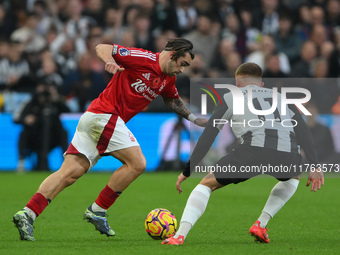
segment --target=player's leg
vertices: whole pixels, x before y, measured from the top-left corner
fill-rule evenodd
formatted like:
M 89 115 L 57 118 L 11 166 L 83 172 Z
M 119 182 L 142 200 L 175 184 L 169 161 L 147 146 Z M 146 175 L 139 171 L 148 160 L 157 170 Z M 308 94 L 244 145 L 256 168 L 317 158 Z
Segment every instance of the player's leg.
M 30 200 L 27 204 L 25 208 L 16 213 L 13 218 L 13 221 L 18 229 L 19 230 L 20 238 L 24 240 L 34 241 L 33 232 L 33 224 L 36 217 L 40 215 L 47 206 L 51 200 L 57 196 L 63 189 L 72 184 L 88 170 L 90 165 L 88 160 L 85 156 L 81 154 L 73 155 L 65 155 L 65 159 L 60 169 L 56 172 L 47 177 L 41 184 L 37 191 Z
M 112 152 L 110 154 L 119 160 L 124 164 L 114 172 L 110 178 L 106 186 L 100 193 L 98 197 L 95 201 L 85 212 L 84 218 L 93 224 L 99 232 L 108 236 L 114 236 L 115 234 L 111 227 L 110 228 L 108 224 L 106 218 L 106 212 L 112 205 L 123 191 L 142 173 L 144 172 L 146 165 L 146 161 L 144 156 L 139 145 L 123 149 Z
M 204 177 L 198 185 L 194 189 L 191 193 L 188 199 L 181 219 L 180 226 L 178 230 L 173 238 L 169 238 L 162 242 L 162 244 L 173 244 L 178 245 L 183 244 L 184 240 L 191 229 L 197 221 L 203 214 L 206 208 L 211 194 L 215 190 L 225 186 L 220 184 L 212 173 L 210 173 L 205 177 Z
M 284 205 L 294 194 L 299 184 L 300 176 L 297 176 L 299 177 L 288 179 L 290 180 L 284 181 L 279 181 L 272 189 L 267 201 L 261 214 L 258 220 L 260 222 L 260 226 L 264 228 L 265 228 L 271 218 L 275 217 L 274 216 Z
M 259 241 L 263 243 L 269 243 L 268 234 L 265 232 L 269 230 L 266 227 L 268 223 L 274 216 L 285 204 L 294 194 L 298 186 L 300 177 L 299 175 L 298 177 L 292 178 L 286 181 L 280 181 L 273 187 L 266 203 L 259 218 L 250 229 L 249 232 L 251 234 Z
M 295 193 L 299 184 L 299 180 L 301 176 L 301 174 L 285 172 L 280 173 L 273 173 L 271 174 L 279 180 L 279 181 L 273 188 L 264 207 L 260 216 L 250 229 L 249 233 L 255 237 L 257 241 L 264 243 L 269 243 L 269 240 L 267 232 L 268 230 L 266 227 L 271 218 L 278 212 Z M 299 166 L 301 162 L 301 158 L 299 154 L 295 154 L 291 153 L 270 151 L 265 153 L 265 151 L 258 150 L 252 153 L 260 160 L 267 163 L 272 166 L 279 165 L 287 166 L 289 168 L 293 165 Z M 264 161 L 260 154 L 265 154 L 268 161 Z

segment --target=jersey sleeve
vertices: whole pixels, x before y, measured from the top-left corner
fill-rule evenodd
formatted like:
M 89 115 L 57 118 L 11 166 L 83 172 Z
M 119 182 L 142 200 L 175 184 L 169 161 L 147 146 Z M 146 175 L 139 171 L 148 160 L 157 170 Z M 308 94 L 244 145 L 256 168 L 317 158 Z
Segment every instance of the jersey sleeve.
M 207 124 L 194 149 L 189 161 L 186 166 L 183 172 L 183 176 L 189 177 L 190 175 L 190 166 L 194 167 L 198 165 L 208 152 L 220 130 L 222 129 L 223 125 L 218 124 L 218 126 L 215 122 L 215 120 L 221 120 L 225 114 L 228 110 L 228 107 L 225 105 L 221 106 L 219 106 L 215 108 L 214 112 L 210 118 Z M 220 121 L 217 122 L 220 123 Z
M 175 77 L 171 77 L 170 79 L 171 79 L 168 84 L 160 95 L 163 97 L 178 98 L 179 98 L 179 95 L 177 89 L 175 85 L 176 79 Z
M 299 111 L 296 107 L 295 105 L 290 105 L 288 106 L 292 113 L 292 119 L 296 121 L 297 125 L 294 127 L 294 131 L 296 135 L 297 142 L 301 147 L 304 151 L 306 157 L 309 162 L 310 163 L 315 164 L 319 164 L 318 160 L 317 153 L 312 135 L 306 124 Z
M 112 56 L 118 64 L 122 65 L 125 68 L 132 68 L 137 67 L 144 66 L 148 63 L 151 63 L 148 61 L 156 61 L 157 58 L 155 53 L 143 49 L 126 47 L 117 44 L 113 44 L 113 47 Z

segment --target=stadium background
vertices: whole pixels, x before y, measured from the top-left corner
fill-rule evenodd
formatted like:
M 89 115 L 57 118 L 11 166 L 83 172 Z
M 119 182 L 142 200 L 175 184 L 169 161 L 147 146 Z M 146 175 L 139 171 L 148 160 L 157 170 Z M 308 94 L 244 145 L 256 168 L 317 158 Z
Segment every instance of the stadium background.
M 104 65 L 96 57 L 94 47 L 100 43 L 117 43 L 126 46 L 140 47 L 154 51 L 161 51 L 168 39 L 178 36 L 187 38 L 193 41 L 196 58 L 186 72 L 178 77 L 177 86 L 180 94 L 185 101 L 189 103 L 189 78 L 202 78 L 232 77 L 236 67 L 244 61 L 254 61 L 264 68 L 264 77 L 274 78 L 301 77 L 317 78 L 338 77 L 340 73 L 339 57 L 340 49 L 340 5 L 338 0 L 300 0 L 296 1 L 284 0 L 256 0 L 252 1 L 234 0 L 144 0 L 140 1 L 128 0 L 124 1 L 94 0 L 10 0 L 0 0 L 0 109 L 1 137 L 0 170 L 15 170 L 18 164 L 18 156 L 17 143 L 23 125 L 15 124 L 13 120 L 41 83 L 56 88 L 62 100 L 69 108 L 71 113 L 62 115 L 63 126 L 68 130 L 68 141 L 72 138 L 77 120 L 86 107 L 103 89 L 111 77 L 104 70 Z M 163 154 L 165 144 L 177 119 L 162 103 L 159 97 L 147 109 L 128 124 L 140 143 L 148 161 L 147 171 L 157 170 Z M 329 127 L 332 132 L 336 151 L 340 152 L 339 123 L 339 86 L 325 85 L 312 93 L 312 99 L 317 105 L 321 114 L 320 120 Z M 49 154 L 50 168 L 56 171 L 62 161 L 61 150 L 57 148 Z M 182 145 L 180 156 L 181 161 L 186 161 L 189 155 L 189 144 L 188 137 L 184 132 L 181 136 Z M 111 170 L 116 168 L 118 163 L 106 158 L 100 161 L 94 170 Z M 226 146 L 233 140 L 227 128 L 225 141 L 216 145 L 220 154 L 224 154 Z M 165 158 L 171 162 L 176 157 L 176 138 L 175 136 Z M 25 160 L 26 169 L 31 169 L 35 158 L 31 156 Z
M 11 220 L 13 214 L 29 200 L 38 186 L 50 173 L 42 172 L 16 173 L 18 157 L 17 144 L 22 125 L 13 122 L 16 112 L 31 97 L 38 82 L 43 81 L 58 88 L 61 97 L 71 109 L 71 113 L 62 115 L 61 119 L 71 139 L 77 120 L 84 108 L 105 85 L 110 78 L 95 55 L 94 46 L 99 43 L 117 43 L 127 46 L 135 46 L 157 51 L 163 48 L 167 39 L 177 36 L 189 37 L 195 44 L 196 58 L 185 74 L 179 77 L 177 86 L 182 97 L 189 103 L 189 78 L 231 77 L 236 67 L 251 56 L 267 56 L 263 65 L 266 77 L 284 78 L 289 77 L 339 77 L 340 11 L 338 0 L 115 0 L 0 0 L 0 194 L 2 205 L 0 221 L 0 254 L 213 254 L 338 254 L 340 249 L 338 228 L 340 207 L 338 196 L 339 182 L 337 178 L 327 178 L 324 187 L 316 193 L 311 193 L 305 186 L 305 175 L 296 193 L 269 225 L 271 244 L 258 246 L 248 235 L 249 228 L 261 211 L 271 189 L 277 181 L 272 178 L 255 178 L 243 184 L 233 186 L 215 192 L 204 215 L 192 230 L 183 247 L 165 247 L 154 241 L 146 233 L 143 225 L 146 214 L 154 208 L 164 207 L 172 211 L 179 220 L 191 190 L 197 185 L 198 179 L 190 178 L 182 185 L 184 192 L 179 196 L 174 186 L 178 172 L 144 173 L 128 188 L 110 211 L 109 221 L 118 235 L 112 240 L 98 234 L 91 225 L 81 220 L 84 210 L 97 195 L 108 180 L 110 173 L 98 171 L 115 169 L 114 159 L 107 157 L 101 160 L 95 169 L 60 194 L 39 218 L 35 224 L 36 243 L 21 242 Z M 130 121 L 128 125 L 137 137 L 148 160 L 148 172 L 157 168 L 168 136 L 178 118 L 164 107 L 158 97 L 145 111 Z M 339 93 L 326 86 L 311 96 L 319 102 L 320 121 L 331 128 L 337 152 L 340 148 Z M 280 16 L 293 22 L 287 40 L 282 40 L 278 34 Z M 49 153 L 51 169 L 56 170 L 61 162 L 61 148 Z M 221 144 L 214 145 L 222 153 L 233 140 L 227 127 Z M 185 161 L 189 157 L 188 138 L 185 132 L 182 136 L 183 145 L 181 159 Z M 85 18 L 76 30 L 70 14 L 75 16 Z M 172 160 L 176 152 L 176 144 L 172 144 L 168 157 Z M 79 73 L 91 70 L 93 80 L 85 78 Z M 272 13 L 272 20 L 263 17 L 263 9 Z M 275 48 L 271 39 L 263 35 L 273 33 Z M 28 158 L 25 166 L 31 167 L 32 159 Z M 260 55 L 261 42 L 262 49 L 270 49 Z M 202 14 L 208 14 L 204 19 L 199 18 Z

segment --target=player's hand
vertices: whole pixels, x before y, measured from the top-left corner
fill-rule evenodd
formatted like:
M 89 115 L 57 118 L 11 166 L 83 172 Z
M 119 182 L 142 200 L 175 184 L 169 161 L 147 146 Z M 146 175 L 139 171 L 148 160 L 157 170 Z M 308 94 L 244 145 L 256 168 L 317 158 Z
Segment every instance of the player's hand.
M 124 71 L 125 69 L 119 66 L 116 62 L 112 61 L 110 61 L 105 64 L 105 70 L 110 73 L 112 74 L 116 74 L 115 73 Z
M 315 168 L 317 169 L 312 169 L 309 171 L 308 178 L 306 186 L 308 187 L 310 184 L 311 182 L 311 191 L 317 192 L 315 191 L 320 190 L 322 184 L 323 187 L 324 183 L 324 179 L 322 170 L 319 168 Z
M 186 180 L 188 177 L 184 176 L 182 172 L 178 177 L 176 183 L 176 188 L 178 191 L 180 195 L 182 192 L 182 190 L 180 186 L 182 182 Z
M 193 122 L 197 125 L 203 127 L 205 127 L 208 121 L 208 119 L 200 118 L 198 118 Z

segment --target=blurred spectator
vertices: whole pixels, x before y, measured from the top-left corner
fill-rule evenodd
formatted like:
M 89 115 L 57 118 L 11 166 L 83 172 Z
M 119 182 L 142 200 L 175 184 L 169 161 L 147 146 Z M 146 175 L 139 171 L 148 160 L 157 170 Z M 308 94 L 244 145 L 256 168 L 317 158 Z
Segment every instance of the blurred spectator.
M 306 106 L 307 110 L 313 115 L 306 115 L 306 122 L 309 129 L 311 131 L 317 152 L 318 158 L 321 163 L 339 163 L 339 156 L 336 155 L 332 135 L 328 127 L 318 122 L 318 109 L 316 105 L 311 100 Z
M 70 38 L 74 38 L 79 37 L 86 38 L 89 32 L 90 26 L 95 25 L 96 21 L 92 18 L 87 16 L 83 16 L 82 13 L 83 8 L 80 0 L 70 0 L 67 5 L 67 10 L 68 20 L 65 24 L 65 29 L 66 35 L 70 37 Z
M 171 30 L 175 31 L 178 36 L 182 36 L 190 32 L 194 29 L 196 25 L 198 20 L 198 16 L 197 12 L 195 8 L 192 4 L 192 0 L 175 0 L 173 4 L 169 5 L 169 8 L 167 12 L 167 17 L 164 24 L 164 29 L 167 30 Z
M 298 11 L 298 21 L 296 27 L 295 25 L 295 29 L 301 38 L 301 39 L 306 40 L 309 38 L 311 29 L 311 15 L 310 8 L 308 4 L 304 4 L 302 5 L 301 5 Z
M 88 0 L 86 6 L 83 11 L 83 15 L 89 17 L 93 18 L 96 22 L 97 25 L 102 27 L 103 26 L 105 22 L 105 18 L 102 0 Z
M 340 55 L 340 28 L 338 27 L 334 30 L 335 40 L 335 48 L 329 57 L 328 64 L 329 67 L 328 74 L 329 77 L 340 77 L 340 61 L 339 63 Z
M 39 80 L 43 80 L 47 85 L 51 85 L 55 86 L 58 90 L 60 92 L 62 92 L 63 80 L 62 76 L 57 72 L 57 66 L 55 62 L 53 60 L 51 56 L 42 59 L 41 68 L 41 69 L 37 71 L 37 77 Z
M 312 67 L 312 62 L 315 58 L 317 54 L 316 46 L 314 42 L 310 41 L 306 41 L 302 46 L 301 48 L 300 55 L 300 60 L 296 62 L 293 66 L 292 71 L 290 75 L 292 77 L 297 77 L 301 78 L 302 77 L 311 77 Z
M 306 5 L 308 2 L 308 0 L 287 0 L 283 1 L 287 6 L 289 9 L 295 12 L 297 11 L 298 12 L 300 7 L 303 5 Z
M 29 74 L 29 66 L 27 61 L 23 58 L 23 54 L 24 46 L 21 42 L 11 41 L 9 47 L 8 58 L 3 58 L 0 62 L 0 80 L 4 89 L 15 91 L 27 91 L 25 88 L 25 84 L 20 83 L 20 79 L 25 76 Z
M 320 51 L 320 56 L 326 60 L 330 60 L 329 59 L 331 55 L 334 50 L 335 46 L 334 46 L 333 42 L 329 41 L 324 42 L 321 46 Z
M 326 78 L 328 74 L 328 64 L 326 60 L 322 58 L 318 58 L 320 59 L 317 59 L 312 63 L 313 69 L 312 73 L 315 78 Z
M 218 15 L 216 16 L 218 17 L 221 24 L 221 25 L 225 25 L 223 24 L 226 19 L 228 15 L 236 13 L 233 5 L 234 0 L 216 0 L 216 4 L 212 4 L 211 11 Z M 213 2 L 212 0 L 211 2 Z
M 310 9 L 310 11 L 311 19 L 310 19 L 312 27 L 313 26 L 319 24 L 324 24 L 325 22 L 325 17 L 324 9 L 322 7 L 318 6 L 312 6 Z
M 4 36 L 4 37 L 8 38 L 15 29 L 16 20 L 15 16 L 11 10 L 6 10 L 4 6 L 5 5 L 0 4 L 0 35 Z
M 260 50 L 252 52 L 246 59 L 247 62 L 253 62 L 257 64 L 264 70 L 265 68 L 265 58 L 276 51 L 276 47 L 275 42 L 273 37 L 269 35 L 264 35 L 262 38 L 261 42 L 261 46 Z M 284 73 L 288 74 L 291 70 L 289 60 L 287 56 L 283 53 L 282 52 L 278 52 L 279 59 L 280 63 L 280 70 Z
M 312 73 L 313 77 L 318 79 L 309 79 L 307 83 L 301 85 L 311 92 L 311 98 L 314 102 L 314 103 L 318 108 L 318 112 L 321 114 L 330 114 L 332 110 L 333 105 L 337 102 L 339 94 L 338 83 L 336 79 L 327 79 L 328 65 L 327 60 L 320 58 L 318 58 L 313 61 L 312 66 Z
M 91 68 L 91 62 L 92 58 L 89 53 L 84 53 L 80 58 L 78 62 L 78 69 L 70 73 L 65 77 L 64 88 L 68 97 L 67 105 L 68 105 L 72 112 L 82 112 L 86 110 L 91 101 L 98 97 L 99 95 L 104 89 L 106 85 L 104 78 L 102 74 L 97 72 Z
M 46 41 L 44 37 L 37 32 L 38 18 L 37 14 L 35 13 L 28 13 L 27 18 L 24 26 L 20 28 L 15 30 L 11 35 L 11 40 L 16 41 L 18 41 L 24 44 L 24 47 L 25 51 L 30 52 L 38 52 L 43 49 L 46 45 Z
M 186 69 L 185 68 L 184 74 L 191 78 L 205 78 L 206 72 L 206 63 L 204 59 L 202 54 L 199 52 L 195 52 L 195 57 L 192 61 L 190 66 Z
M 24 163 L 25 157 L 29 155 L 29 152 L 33 152 L 37 153 L 37 164 L 33 169 L 40 170 L 49 170 L 47 153 L 57 146 L 61 146 L 63 151 L 66 151 L 68 144 L 66 131 L 63 127 L 59 118 L 60 114 L 64 112 L 68 112 L 69 110 L 61 100 L 61 98 L 54 86 L 48 86 L 42 83 L 38 85 L 35 93 L 32 99 L 23 107 L 21 112 L 15 117 L 15 121 L 24 125 L 24 128 L 20 135 L 18 147 L 19 153 L 19 159 L 18 170 L 20 171 L 24 170 L 25 162 Z
M 103 62 L 98 58 L 96 54 L 95 47 L 103 41 L 103 29 L 99 26 L 95 26 L 90 29 L 90 30 L 88 38 L 87 43 L 88 52 L 91 57 L 91 69 L 95 71 L 104 75 L 108 75 L 108 74 L 105 70 L 105 66 Z
M 292 18 L 286 14 L 280 14 L 279 21 L 279 27 L 278 31 L 274 34 L 274 37 L 276 45 L 276 50 L 285 54 L 286 54 L 292 64 L 294 62 L 298 59 L 301 46 L 302 42 L 298 34 L 294 31 L 293 27 Z
M 218 43 L 219 39 L 217 35 L 212 35 L 211 30 L 213 23 L 210 17 L 203 14 L 199 16 L 198 25 L 197 29 L 183 37 L 193 42 L 194 50 L 201 53 L 205 64 L 205 68 L 209 66 L 212 60 L 213 54 L 215 53 Z M 209 45 L 209 47 L 206 46 Z
M 235 46 L 238 52 L 241 54 L 242 58 L 244 58 L 247 52 L 246 43 L 246 31 L 243 26 L 242 27 L 238 18 L 236 14 L 231 14 L 229 15 L 228 15 L 225 21 L 225 29 L 222 30 L 222 38 L 227 38 L 235 41 Z
M 321 51 L 322 44 L 325 43 L 328 39 L 327 32 L 325 26 L 324 26 L 320 24 L 315 24 L 312 29 L 311 35 L 310 38 L 315 44 L 317 48 L 318 54 L 319 55 Z
M 138 13 L 133 23 L 134 27 L 135 47 L 139 48 L 143 48 L 152 51 L 154 51 L 154 44 L 153 46 L 154 39 L 151 33 L 151 26 L 149 16 L 144 13 Z
M 333 27 L 338 26 L 340 25 L 340 2 L 337 0 L 328 0 L 326 6 L 326 20 L 328 25 Z
M 252 26 L 252 14 L 250 11 L 243 9 L 240 13 L 242 24 L 245 30 L 246 38 L 246 44 L 247 54 L 260 49 L 261 34 L 260 30 Z
M 134 34 L 133 30 L 128 30 L 122 34 L 122 38 L 121 39 L 120 44 L 125 46 L 126 47 L 135 47 L 136 43 Z
M 234 40 L 231 38 L 223 38 L 219 43 L 218 50 L 213 59 L 213 61 L 211 64 L 211 65 L 213 68 L 217 68 L 218 70 L 223 72 L 227 69 L 226 64 L 226 62 L 230 54 L 234 52 L 235 50 Z
M 48 32 L 52 27 L 56 29 L 57 32 L 62 32 L 63 28 L 63 25 L 59 19 L 54 16 L 53 15 L 48 9 L 47 2 L 42 0 L 38 0 L 34 2 L 34 6 L 33 10 L 36 15 L 38 23 L 36 27 L 36 31 L 41 35 L 46 36 Z
M 66 37 L 60 38 L 62 37 L 59 37 L 53 41 L 50 46 L 50 49 L 53 55 L 53 59 L 55 60 L 59 67 L 62 75 L 65 76 L 70 72 L 76 69 L 77 67 L 77 60 L 86 50 L 86 48 L 85 41 L 80 38 L 76 39 L 75 43 L 72 39 Z
M 266 78 L 283 78 L 287 77 L 287 74 L 283 73 L 280 69 L 280 66 L 279 55 L 275 52 L 265 57 L 265 70 L 263 73 L 263 77 Z
M 104 33 L 103 43 L 112 43 L 115 41 L 117 41 L 116 36 L 117 38 L 117 34 L 119 34 L 124 30 L 122 27 L 123 11 L 112 7 L 106 9 L 105 14 L 105 22 L 103 27 Z
M 265 34 L 269 34 L 277 32 L 277 31 L 279 27 L 279 16 L 277 11 L 279 6 L 279 1 L 277 0 L 262 0 L 261 3 L 261 9 L 258 9 L 260 10 L 254 12 L 253 19 L 253 25 Z
M 226 60 L 226 68 L 225 72 L 222 73 L 222 77 L 230 78 L 234 78 L 235 76 L 236 69 L 242 64 L 242 60 L 241 55 L 237 52 L 231 52 Z
M 0 62 L 3 58 L 4 59 L 8 57 L 9 46 L 8 39 L 7 41 L 6 37 L 0 36 Z

